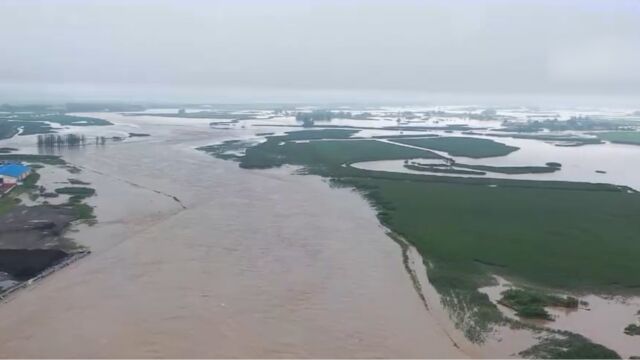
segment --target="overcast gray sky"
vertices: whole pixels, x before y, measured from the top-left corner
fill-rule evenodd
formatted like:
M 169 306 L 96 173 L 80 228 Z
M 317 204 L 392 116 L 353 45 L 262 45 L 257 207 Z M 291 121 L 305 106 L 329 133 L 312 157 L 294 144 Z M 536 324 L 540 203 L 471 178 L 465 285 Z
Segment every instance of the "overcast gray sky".
M 383 92 L 602 94 L 640 95 L 640 1 L 610 0 L 513 0 L 371 1 L 333 0 L 230 0 L 226 1 L 168 0 L 148 1 L 0 0 L 0 97 L 27 95 L 45 88 L 51 91 L 114 93 L 145 89 L 161 98 L 217 90 L 241 95 L 246 90 L 250 93 L 294 94 L 298 91 L 335 92 Z

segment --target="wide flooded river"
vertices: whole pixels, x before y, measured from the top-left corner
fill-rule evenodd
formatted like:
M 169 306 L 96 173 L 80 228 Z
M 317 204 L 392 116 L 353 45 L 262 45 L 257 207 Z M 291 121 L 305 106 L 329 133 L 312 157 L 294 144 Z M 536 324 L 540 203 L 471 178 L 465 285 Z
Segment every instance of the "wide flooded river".
M 91 182 L 98 195 L 89 201 L 95 205 L 99 223 L 91 227 L 83 225 L 69 236 L 93 249 L 93 254 L 17 294 L 0 307 L 0 357 L 463 357 L 468 356 L 456 347 L 436 317 L 426 309 L 403 266 L 400 247 L 386 236 L 370 207 L 360 196 L 346 189 L 332 189 L 319 177 L 289 175 L 292 169 L 249 171 L 237 168 L 237 164 L 216 159 L 193 148 L 225 139 L 250 135 L 252 130 L 211 130 L 207 121 L 101 114 L 118 125 L 110 127 L 84 129 L 88 134 L 111 135 L 142 131 L 152 136 L 65 152 L 65 160 L 84 169 L 76 178 Z M 19 145 L 23 151 L 36 151 L 34 137 L 21 137 L 1 143 Z

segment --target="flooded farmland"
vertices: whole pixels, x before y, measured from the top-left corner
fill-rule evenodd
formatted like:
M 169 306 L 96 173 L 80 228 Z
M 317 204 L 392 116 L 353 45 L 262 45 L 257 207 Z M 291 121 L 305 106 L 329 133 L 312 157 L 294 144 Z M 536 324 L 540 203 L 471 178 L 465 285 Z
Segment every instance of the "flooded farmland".
M 155 116 L 156 110 L 137 117 L 105 112 L 87 115 L 112 121 L 115 126 L 60 129 L 89 136 L 125 137 L 131 133 L 151 135 L 77 148 L 38 149 L 33 136 L 15 137 L 1 143 L 27 153 L 61 154 L 98 192 L 86 201 L 96 209 L 97 225 L 77 224 L 68 236 L 94 253 L 22 291 L 0 306 L 0 356 L 44 357 L 513 357 L 538 341 L 533 331 L 499 326 L 482 345 L 471 343 L 454 325 L 436 290 L 430 285 L 420 254 L 410 246 L 409 257 L 414 278 L 403 264 L 403 249 L 388 237 L 367 200 L 349 189 L 333 188 L 319 176 L 296 176 L 294 166 L 265 170 L 241 170 L 236 163 L 217 159 L 195 148 L 228 140 L 263 141 L 264 135 L 298 129 L 292 117 L 271 118 L 259 111 L 254 119 L 232 123 L 220 120 Z M 626 163 L 640 154 L 633 145 L 607 144 L 564 147 L 537 140 L 500 138 L 499 142 L 521 148 L 507 156 L 479 159 L 455 156 L 457 162 L 497 166 L 522 166 L 561 162 L 562 170 L 553 173 L 512 175 L 490 174 L 487 178 L 604 182 L 640 189 L 640 184 Z M 603 335 L 603 331 L 622 331 L 618 329 L 586 331 L 584 318 L 555 314 L 557 330 L 580 331 L 627 356 L 634 354 L 630 339 Z M 498 122 L 471 121 L 463 118 L 415 121 L 416 133 L 463 137 L 462 131 L 445 130 L 448 125 L 499 126 Z M 337 120 L 333 126 L 364 127 L 355 136 L 400 135 L 399 131 L 378 128 L 397 124 L 381 113 L 368 120 Z M 400 159 L 351 164 L 356 168 L 394 172 L 410 172 Z M 52 186 L 70 177 L 64 170 L 47 166 L 40 170 L 44 186 Z M 616 304 L 623 317 L 633 313 L 637 302 L 634 297 L 625 306 Z M 58 329 L 68 319 L 74 319 L 73 326 Z
M 234 131 L 211 131 L 207 121 L 175 119 L 136 118 L 105 114 L 116 125 L 108 129 L 87 129 L 98 132 L 137 131 L 152 134 L 148 138 L 105 146 L 63 151 L 64 159 L 82 169 L 83 179 L 92 183 L 98 195 L 89 201 L 95 206 L 99 224 L 79 227 L 70 237 L 94 250 L 91 255 L 21 292 L 0 307 L 0 356 L 13 357 L 293 357 L 465 357 L 424 307 L 402 265 L 400 248 L 386 236 L 366 202 L 350 190 L 333 190 L 318 177 L 290 176 L 291 169 L 261 172 L 240 170 L 235 164 L 215 159 L 192 148 L 241 134 Z M 36 151 L 25 136 L 12 142 L 24 151 Z

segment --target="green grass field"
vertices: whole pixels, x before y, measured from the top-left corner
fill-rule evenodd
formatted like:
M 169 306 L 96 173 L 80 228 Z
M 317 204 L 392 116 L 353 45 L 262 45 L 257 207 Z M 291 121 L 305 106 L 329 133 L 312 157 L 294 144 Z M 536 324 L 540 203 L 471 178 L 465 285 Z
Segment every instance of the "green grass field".
M 615 143 L 627 144 L 636 145 L 640 145 L 640 131 L 618 131 L 614 132 L 603 132 L 595 134 L 601 139 Z
M 344 140 L 355 132 L 351 130 L 328 129 L 324 130 L 311 130 L 287 133 L 288 135 L 268 137 L 267 141 L 247 149 L 245 156 L 239 159 L 241 168 L 266 168 L 280 166 L 287 164 L 313 167 L 317 171 L 323 168 L 325 172 L 332 168 L 342 167 L 342 165 L 365 161 L 422 158 L 440 158 L 440 156 L 427 150 L 413 149 L 374 140 Z M 294 142 L 294 141 L 308 141 L 310 142 Z
M 621 288 L 637 292 L 640 288 L 640 262 L 637 257 L 640 252 L 640 195 L 620 192 L 573 191 L 526 188 L 512 188 L 381 180 L 372 178 L 355 180 L 354 185 L 371 190 L 375 201 L 381 203 L 386 224 L 414 244 L 421 253 L 442 266 L 459 268 L 475 274 L 484 269 L 544 286 L 564 289 L 587 290 L 613 290 Z M 481 264 L 495 264 L 488 268 Z
M 85 197 L 89 197 L 94 195 L 95 193 L 95 189 L 87 187 L 78 186 L 74 186 L 72 187 L 64 187 L 55 189 L 55 192 L 59 194 L 74 195 Z
M 579 304 L 578 299 L 570 296 L 564 297 L 552 294 L 546 294 L 528 289 L 523 289 L 511 288 L 501 293 L 500 304 L 511 308 L 516 311 L 516 315 L 526 318 L 536 318 L 553 321 L 553 317 L 546 311 L 545 307 L 561 307 L 569 309 L 577 309 Z
M 447 152 L 450 156 L 461 156 L 475 158 L 479 158 L 503 156 L 507 155 L 517 150 L 517 147 L 509 146 L 492 140 L 486 139 L 467 137 L 437 137 L 433 138 L 407 139 L 394 139 L 394 141 L 399 143 L 421 147 L 428 149 Z
M 18 133 L 18 127 L 13 124 L 1 118 L 0 119 L 0 139 L 4 139 L 12 137 Z
M 13 137 L 18 133 L 18 129 L 22 128 L 21 135 L 46 134 L 57 132 L 47 122 L 56 123 L 63 126 L 96 126 L 113 125 L 109 121 L 97 118 L 76 116 L 61 114 L 35 114 L 23 114 L 0 117 L 0 139 Z

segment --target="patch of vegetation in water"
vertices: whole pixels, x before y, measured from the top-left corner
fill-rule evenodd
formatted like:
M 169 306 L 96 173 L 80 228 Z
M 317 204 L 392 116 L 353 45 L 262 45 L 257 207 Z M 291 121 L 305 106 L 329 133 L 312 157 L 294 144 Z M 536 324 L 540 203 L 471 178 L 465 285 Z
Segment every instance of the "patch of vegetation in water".
M 530 120 L 525 123 L 505 121 L 503 124 L 504 128 L 499 131 L 529 132 L 539 132 L 544 130 L 553 131 L 583 131 L 606 130 L 616 130 L 627 129 L 631 126 L 635 126 L 634 122 L 608 119 L 599 119 L 579 116 L 573 117 L 567 120 L 550 119 L 540 120 Z
M 239 153 L 244 152 L 245 149 L 252 145 L 252 143 L 247 141 L 239 140 L 228 140 L 219 144 L 209 145 L 196 148 L 198 150 L 206 152 L 218 158 L 226 160 L 239 160 L 244 155 L 239 155 Z
M 83 199 L 75 197 L 77 198 L 71 197 L 67 205 L 71 207 L 73 211 L 75 218 L 79 220 L 91 220 L 95 219 L 94 211 L 93 207 L 87 204 L 80 202 Z
M 446 132 L 459 131 L 469 131 L 473 129 L 477 130 L 481 130 L 485 128 L 473 128 L 466 124 L 448 124 L 445 126 L 388 126 L 381 128 L 384 130 L 390 130 L 413 131 L 419 131 L 440 130 L 438 131 L 445 130 Z
M 0 117 L 0 139 L 5 138 L 10 138 L 18 134 L 20 127 L 22 130 L 21 135 L 47 134 L 57 132 L 49 123 L 56 123 L 62 126 L 97 126 L 112 125 L 112 123 L 106 120 L 96 118 L 76 116 L 61 114 L 25 113 L 27 114 L 17 114 L 5 115 Z
M 18 128 L 23 128 L 19 135 L 22 136 L 38 134 L 46 134 L 55 132 L 51 126 L 45 122 L 35 121 L 14 120 L 10 122 Z
M 50 115 L 38 116 L 34 116 L 28 119 L 30 121 L 44 121 L 51 122 L 59 124 L 63 126 L 104 126 L 113 125 L 112 123 L 106 120 L 92 117 L 61 114 L 52 114 Z M 27 120 L 25 117 L 21 120 Z
M 306 140 L 310 140 L 347 139 L 358 132 L 357 130 L 345 129 L 323 129 L 319 130 L 306 130 L 294 131 L 288 132 L 281 136 L 275 136 L 269 137 L 269 140 L 276 141 L 287 141 Z
M 477 165 L 465 164 L 459 163 L 455 163 L 454 167 L 482 171 L 512 175 L 519 174 L 528 174 L 547 173 L 551 173 L 560 170 L 560 167 L 550 166 L 499 166 Z
M 595 133 L 599 138 L 614 143 L 626 144 L 635 145 L 640 145 L 640 131 L 617 131 L 615 132 L 605 132 Z
M 426 138 L 439 137 L 439 135 L 435 134 L 399 134 L 397 135 L 381 135 L 373 136 L 370 138 L 377 139 L 393 139 L 412 138 Z
M 247 148 L 247 144 L 239 141 L 227 141 L 222 144 L 197 148 L 218 157 L 232 158 L 240 162 L 241 167 L 255 169 L 277 167 L 287 164 L 314 167 L 317 172 L 324 168 L 324 173 L 328 174 L 329 170 L 344 167 L 343 165 L 363 161 L 386 159 L 440 158 L 440 156 L 427 150 L 414 149 L 375 140 L 359 139 L 348 139 L 358 131 L 341 129 L 326 129 L 322 130 L 308 130 L 289 132 L 284 135 L 267 137 L 266 141 Z M 245 151 L 244 155 L 225 155 L 229 150 L 237 151 L 241 149 Z
M 32 172 L 24 179 L 21 185 L 23 188 L 28 189 L 35 189 L 36 185 L 40 178 L 40 174 L 36 172 Z
M 14 151 L 16 151 L 19 149 L 8 147 L 0 147 L 0 154 L 5 154 L 10 153 Z M 0 137 L 1 139 L 1 134 Z
M 240 159 L 240 166 L 244 168 L 265 168 L 281 166 L 287 164 L 304 166 L 306 168 L 314 168 L 314 171 L 329 174 L 333 169 L 341 167 L 345 164 L 377 160 L 398 160 L 418 158 L 440 158 L 437 154 L 425 150 L 413 149 L 374 140 L 351 140 L 347 141 L 335 140 L 312 141 L 307 143 L 298 143 L 287 141 L 282 143 L 278 140 L 269 139 L 268 141 L 247 149 L 245 156 Z
M 71 208 L 71 209 L 76 220 L 91 220 L 95 219 L 93 207 L 83 202 L 86 198 L 96 195 L 95 189 L 81 186 L 75 187 L 66 187 L 58 188 L 54 190 L 56 194 L 70 195 L 69 199 L 62 206 Z
M 519 148 L 507 145 L 487 139 L 467 137 L 435 137 L 437 138 L 415 139 L 399 139 L 394 141 L 408 145 L 416 146 L 428 149 L 447 152 L 450 156 L 461 156 L 475 158 L 480 158 L 504 156 L 509 154 L 519 149 Z
M 95 189 L 87 187 L 83 187 L 77 186 L 79 187 L 64 187 L 55 189 L 55 192 L 59 194 L 71 195 L 73 198 L 74 196 L 78 199 L 81 199 L 95 195 Z
M 629 325 L 625 327 L 624 332 L 626 335 L 635 336 L 640 336 L 640 325 L 634 324 L 629 324 Z
M 69 173 L 73 174 L 77 174 L 81 172 L 81 169 L 79 167 L 72 165 L 66 165 L 65 167 Z
M 69 178 L 68 181 L 70 184 L 75 185 L 91 185 L 89 184 L 91 183 L 87 182 L 77 179 L 73 178 Z
M 546 311 L 545 307 L 561 307 L 575 309 L 578 307 L 579 303 L 577 298 L 569 296 L 565 297 L 538 292 L 533 290 L 512 288 L 501 293 L 502 297 L 499 301 L 499 303 L 514 310 L 518 316 L 525 318 L 537 318 L 547 320 L 553 320 L 553 317 Z
M 11 123 L 5 119 L 0 118 L 0 139 L 5 139 L 10 138 L 14 136 L 19 132 L 18 130 L 18 126 L 15 126 L 17 125 Z
M 405 164 L 404 167 L 409 170 L 429 172 L 434 173 L 440 173 L 462 175 L 475 175 L 479 176 L 486 175 L 486 173 L 481 171 L 465 170 L 457 169 L 453 167 L 444 167 L 432 165 L 421 165 Z
M 573 146 L 592 145 L 605 143 L 600 139 L 581 136 L 573 136 L 561 134 L 524 134 L 518 133 L 510 134 L 484 133 L 470 132 L 463 133 L 469 135 L 479 135 L 493 137 L 523 139 L 556 142 L 558 146 Z M 510 131 L 510 129 L 496 129 L 496 131 Z
M 567 332 L 562 333 L 549 336 L 544 339 L 539 343 L 526 350 L 519 353 L 520 356 L 527 358 L 552 359 L 621 359 L 620 355 L 613 351 L 601 345 L 592 342 L 586 338 L 580 335 Z
M 128 133 L 129 135 L 129 137 L 147 137 L 151 136 L 150 134 L 146 133 L 133 133 L 132 132 Z

